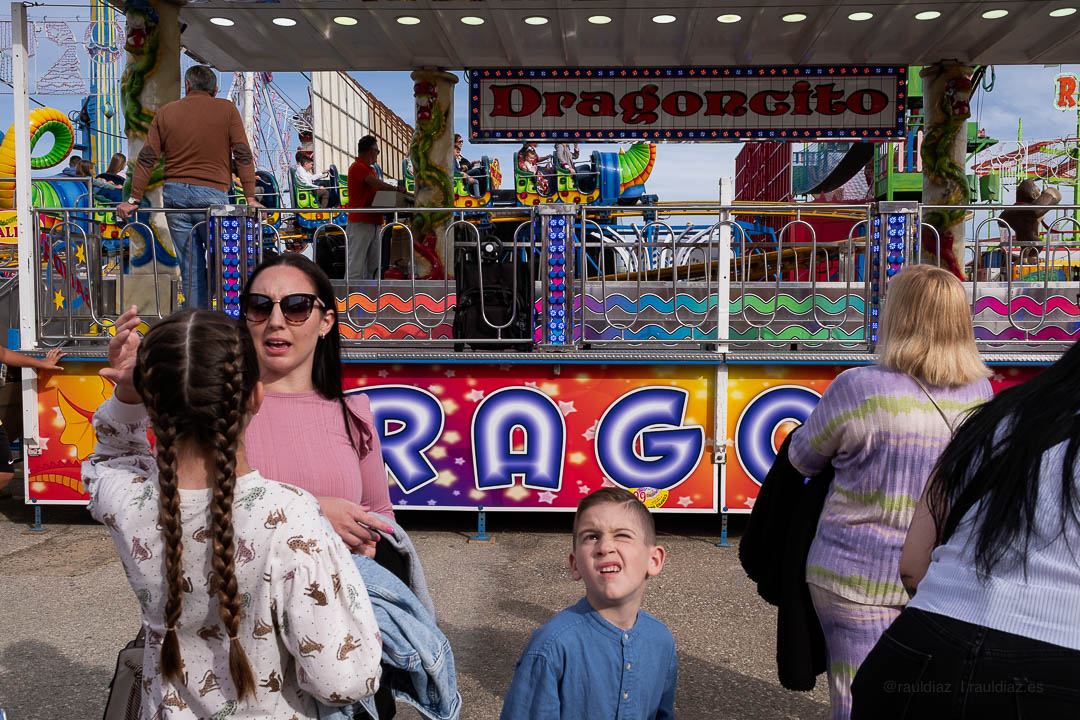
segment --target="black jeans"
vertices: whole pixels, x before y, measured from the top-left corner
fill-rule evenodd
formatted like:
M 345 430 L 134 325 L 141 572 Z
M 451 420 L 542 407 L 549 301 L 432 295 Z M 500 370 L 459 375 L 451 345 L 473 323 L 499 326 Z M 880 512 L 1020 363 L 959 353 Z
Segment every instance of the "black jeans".
M 393 683 L 392 677 L 397 671 L 384 663 L 382 667 L 382 677 L 379 690 L 375 694 L 374 698 L 379 720 L 392 720 L 396 714 L 396 703 L 391 690 Z M 390 571 L 404 583 L 408 585 L 408 571 L 400 555 L 392 549 L 387 541 L 381 541 L 376 544 L 376 551 L 374 559 L 379 565 Z M 358 718 L 369 718 L 368 713 L 362 711 Z
M 889 627 L 859 669 L 852 686 L 852 720 L 876 720 L 914 718 L 921 720 L 1008 719 L 1012 720 L 1080 718 L 1080 651 L 960 621 L 949 617 L 909 608 Z

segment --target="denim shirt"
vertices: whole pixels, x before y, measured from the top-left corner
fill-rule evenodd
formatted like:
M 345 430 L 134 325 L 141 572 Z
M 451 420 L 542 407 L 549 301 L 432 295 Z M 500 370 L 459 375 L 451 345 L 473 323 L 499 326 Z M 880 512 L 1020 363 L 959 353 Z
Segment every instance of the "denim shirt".
M 668 720 L 674 717 L 674 698 L 677 675 L 677 659 L 673 637 L 665 625 L 644 611 L 639 611 L 633 628 L 625 631 L 607 621 L 584 599 L 560 612 L 533 634 L 519 660 L 500 715 L 501 720 L 569 720 L 583 718 L 594 720 Z
M 454 660 L 448 640 L 438 628 L 435 620 L 418 599 L 394 574 L 367 557 L 354 556 L 354 561 L 365 583 L 382 639 L 382 662 L 401 672 L 384 674 L 383 683 L 390 682 L 395 699 L 410 704 L 429 720 L 457 720 L 460 711 L 461 698 L 457 690 Z M 341 720 L 352 716 L 350 709 L 320 706 L 320 717 L 324 720 Z M 372 717 L 378 718 L 373 701 L 370 697 L 359 703 Z

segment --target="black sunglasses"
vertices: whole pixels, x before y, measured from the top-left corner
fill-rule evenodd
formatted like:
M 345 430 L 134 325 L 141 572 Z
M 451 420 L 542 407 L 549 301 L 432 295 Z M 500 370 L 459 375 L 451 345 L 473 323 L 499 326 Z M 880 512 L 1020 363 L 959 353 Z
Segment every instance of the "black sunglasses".
M 287 322 L 298 325 L 302 324 L 307 321 L 315 307 L 326 308 L 316 295 L 305 293 L 295 293 L 289 294 L 276 301 L 265 295 L 256 293 L 246 293 L 240 297 L 241 314 L 250 322 L 258 323 L 267 321 L 271 315 L 275 305 L 280 305 L 281 312 Z

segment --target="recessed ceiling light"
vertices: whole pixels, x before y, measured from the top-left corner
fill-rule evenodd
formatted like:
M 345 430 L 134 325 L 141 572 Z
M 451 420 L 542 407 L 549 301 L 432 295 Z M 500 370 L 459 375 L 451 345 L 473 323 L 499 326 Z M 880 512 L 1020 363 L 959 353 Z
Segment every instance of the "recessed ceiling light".
M 419 17 L 404 15 L 406 16 L 400 16 L 396 18 L 396 22 L 402 25 L 418 25 L 421 21 Z
M 998 19 L 1007 16 L 1009 13 L 1009 11 L 1004 9 L 995 9 L 984 12 L 981 16 L 985 19 Z
M 210 22 L 215 25 L 225 27 L 229 27 L 235 24 L 231 19 L 219 17 L 211 17 Z
M 652 21 L 655 23 L 660 24 L 666 24 L 670 23 L 675 22 L 677 18 L 675 16 L 667 14 L 663 14 L 652 17 Z
M 1071 16 L 1077 12 L 1077 9 L 1072 7 L 1065 7 L 1056 9 L 1049 12 L 1050 17 L 1055 17 L 1055 18 Z
M 296 20 L 291 18 L 281 17 L 277 17 L 279 18 L 274 18 L 272 22 L 276 25 L 284 27 L 291 27 L 297 24 Z
M 783 22 L 794 23 L 800 22 L 806 20 L 807 16 L 801 13 L 792 13 L 783 16 L 782 18 Z
M 356 18 L 349 16 L 338 16 L 334 18 L 334 22 L 340 25 L 347 26 L 353 26 L 359 23 Z
M 725 14 L 717 17 L 718 22 L 727 24 L 736 23 L 741 21 L 741 16 L 737 14 Z
M 529 16 L 523 19 L 525 23 L 531 25 L 543 25 L 548 23 L 549 19 L 544 16 Z
M 916 20 L 923 21 L 931 20 L 939 18 L 942 14 L 938 11 L 924 11 L 918 13 L 914 16 Z
M 848 15 L 848 19 L 856 22 L 869 20 L 873 17 L 873 13 L 867 12 L 855 12 Z
M 460 19 L 462 23 L 467 25 L 476 26 L 484 24 L 485 20 L 481 17 L 473 16 L 465 16 Z
M 588 23 L 600 25 L 609 24 L 612 20 L 609 16 L 603 15 L 595 15 L 587 17 Z

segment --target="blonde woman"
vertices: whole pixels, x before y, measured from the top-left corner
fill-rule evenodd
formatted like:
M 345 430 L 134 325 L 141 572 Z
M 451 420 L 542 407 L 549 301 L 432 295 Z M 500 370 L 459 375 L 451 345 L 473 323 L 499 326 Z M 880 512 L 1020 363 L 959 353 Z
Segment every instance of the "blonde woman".
M 908 600 L 900 578 L 899 563 L 905 537 L 928 477 L 956 427 L 968 412 L 991 398 L 990 372 L 977 353 L 965 288 L 949 271 L 920 264 L 905 269 L 891 281 L 881 322 L 878 364 L 846 370 L 834 380 L 803 427 L 791 438 L 790 459 L 795 468 L 811 477 L 831 463 L 835 473 L 808 556 L 807 575 L 811 596 L 825 635 L 833 720 L 850 718 L 851 683 L 860 664 Z

